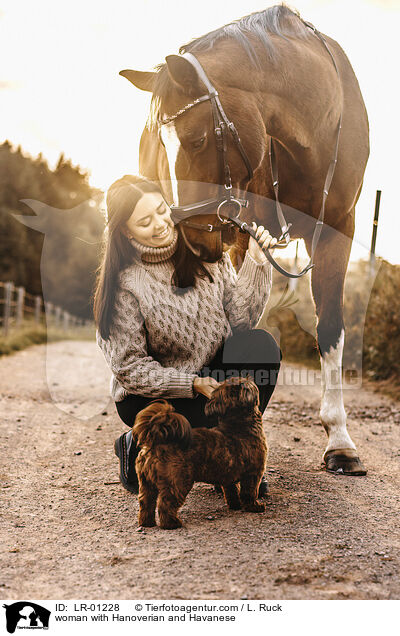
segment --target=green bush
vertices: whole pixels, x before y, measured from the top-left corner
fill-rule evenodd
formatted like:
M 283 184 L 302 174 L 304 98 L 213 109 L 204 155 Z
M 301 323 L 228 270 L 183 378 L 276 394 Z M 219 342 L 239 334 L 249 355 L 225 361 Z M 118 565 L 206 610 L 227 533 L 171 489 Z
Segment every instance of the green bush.
M 363 350 L 365 367 L 368 371 L 368 375 L 374 380 L 386 380 L 391 378 L 400 382 L 400 297 L 399 293 L 400 285 L 400 266 L 392 265 L 382 259 L 376 280 L 372 291 L 365 324 L 364 348 Z
M 377 276 L 370 276 L 369 261 L 350 263 L 345 282 L 344 303 L 345 341 L 343 360 L 343 368 L 359 368 L 370 378 L 376 380 L 384 380 L 391 379 L 400 384 L 400 268 L 378 258 L 375 270 Z M 284 359 L 314 366 L 319 365 L 319 358 L 316 342 L 316 322 L 314 305 L 311 293 L 309 274 L 299 280 L 296 291 L 289 293 L 286 279 L 274 271 L 274 281 L 268 306 L 260 322 L 259 326 L 268 330 L 279 340 Z

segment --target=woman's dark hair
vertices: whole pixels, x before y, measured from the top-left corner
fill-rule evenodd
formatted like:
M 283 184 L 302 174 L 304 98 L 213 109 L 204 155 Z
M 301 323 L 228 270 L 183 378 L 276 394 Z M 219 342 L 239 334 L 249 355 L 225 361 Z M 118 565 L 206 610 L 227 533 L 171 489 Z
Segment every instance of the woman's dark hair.
M 118 286 L 119 273 L 126 267 L 131 264 L 135 255 L 135 249 L 124 233 L 124 226 L 129 219 L 142 195 L 149 192 L 158 192 L 163 196 L 161 191 L 157 184 L 140 176 L 126 175 L 113 183 L 108 190 L 106 200 L 108 217 L 107 228 L 107 235 L 104 240 L 102 260 L 97 272 L 97 277 L 93 297 L 93 309 L 95 322 L 100 334 L 103 339 L 108 339 L 113 316 L 115 297 Z M 176 294 L 183 294 L 196 284 L 196 277 L 208 277 L 211 283 L 213 279 L 209 272 L 204 266 L 202 260 L 187 247 L 178 224 L 178 239 L 177 248 L 172 258 L 174 271 L 171 282 L 174 286 Z

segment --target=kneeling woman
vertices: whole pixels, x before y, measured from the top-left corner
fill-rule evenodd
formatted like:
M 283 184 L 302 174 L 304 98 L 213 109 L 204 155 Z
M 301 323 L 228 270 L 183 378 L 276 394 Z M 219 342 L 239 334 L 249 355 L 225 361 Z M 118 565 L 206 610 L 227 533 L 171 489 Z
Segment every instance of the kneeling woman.
M 185 416 L 193 427 L 209 426 L 204 410 L 204 406 L 219 382 L 230 376 L 249 372 L 259 388 L 261 413 L 265 409 L 274 389 L 280 364 L 280 350 L 272 336 L 264 330 L 254 328 L 262 314 L 270 293 L 272 278 L 271 266 L 261 250 L 276 242 L 263 227 L 257 228 L 258 242 L 251 237 L 241 269 L 237 275 L 226 252 L 218 262 L 204 262 L 187 245 L 178 226 L 174 226 L 169 208 L 156 184 L 141 177 L 127 175 L 112 184 L 107 194 L 108 225 L 104 253 L 94 296 L 94 314 L 97 327 L 97 341 L 112 372 L 111 393 L 121 420 L 131 428 L 138 412 L 156 398 L 167 398 L 177 411 Z M 120 481 L 127 490 L 137 493 L 138 485 L 135 469 L 135 459 L 138 451 L 130 431 L 116 439 L 115 450 L 120 462 Z M 266 492 L 266 481 L 260 485 L 260 496 Z

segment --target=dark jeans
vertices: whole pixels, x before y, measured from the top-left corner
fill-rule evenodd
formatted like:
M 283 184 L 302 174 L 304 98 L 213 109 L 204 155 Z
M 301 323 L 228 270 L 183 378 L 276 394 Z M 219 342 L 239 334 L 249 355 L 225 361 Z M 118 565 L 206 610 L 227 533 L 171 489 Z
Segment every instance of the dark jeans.
M 264 411 L 274 391 L 280 366 L 281 352 L 274 338 L 262 328 L 237 332 L 227 339 L 208 366 L 203 368 L 200 374 L 202 376 L 212 376 L 219 382 L 233 375 L 245 375 L 247 371 L 252 377 L 259 388 L 260 402 L 260 411 Z M 204 407 L 207 401 L 205 396 L 198 394 L 196 398 L 173 398 L 168 400 L 174 407 L 176 411 L 184 415 L 193 427 L 210 426 L 204 411 Z M 137 413 L 148 405 L 154 398 L 130 394 L 123 400 L 115 404 L 121 420 L 130 427 L 133 426 Z

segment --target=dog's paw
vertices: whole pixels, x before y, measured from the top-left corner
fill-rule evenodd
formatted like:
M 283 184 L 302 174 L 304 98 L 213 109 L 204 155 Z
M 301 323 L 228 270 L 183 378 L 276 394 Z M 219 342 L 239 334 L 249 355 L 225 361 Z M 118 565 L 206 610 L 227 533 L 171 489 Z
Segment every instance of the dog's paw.
M 233 510 L 241 510 L 241 503 L 237 484 L 231 484 L 231 485 L 223 487 L 223 490 L 226 502 L 229 508 Z
M 142 527 L 155 527 L 156 525 L 156 523 L 155 518 L 153 518 L 139 517 L 139 526 Z
M 247 512 L 251 512 L 258 513 L 264 512 L 266 509 L 266 505 L 263 503 L 256 501 L 255 502 L 247 503 L 243 505 L 243 510 Z
M 179 518 L 168 518 L 170 519 L 165 519 L 161 520 L 160 518 L 160 528 L 165 529 L 174 529 L 181 528 L 183 524 L 182 523 Z
M 241 510 L 242 508 L 240 501 L 231 501 L 227 503 L 229 504 L 228 505 L 229 509 L 234 510 Z

